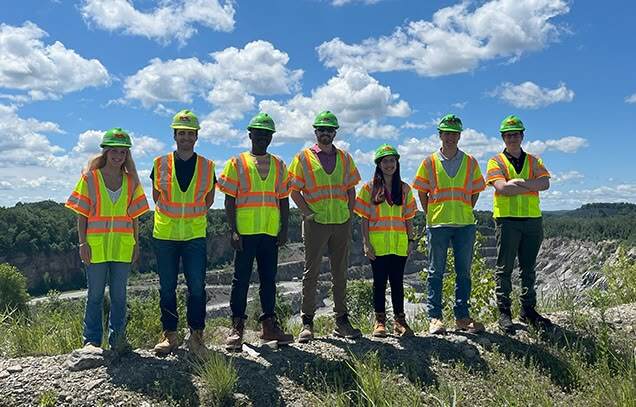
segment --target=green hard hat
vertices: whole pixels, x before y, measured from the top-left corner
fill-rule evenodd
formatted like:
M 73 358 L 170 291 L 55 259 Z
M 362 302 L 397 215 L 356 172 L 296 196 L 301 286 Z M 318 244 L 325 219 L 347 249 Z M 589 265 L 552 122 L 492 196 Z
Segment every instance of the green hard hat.
M 272 118 L 266 113 L 260 112 L 250 120 L 249 124 L 246 129 L 262 129 L 271 131 L 273 134 L 275 131 L 275 124 Z
M 336 129 L 339 128 L 338 120 L 334 114 L 329 111 L 324 111 L 319 113 L 316 117 L 314 122 L 313 127 L 331 127 Z
M 129 148 L 132 146 L 131 139 L 129 135 L 126 131 L 121 128 L 113 128 L 104 133 L 100 146 L 101 148 L 110 147 L 124 147 Z
M 525 129 L 523 122 L 515 115 L 509 115 L 501 122 L 500 127 L 500 132 L 502 133 L 510 131 L 524 131 Z
M 453 114 L 446 114 L 440 121 L 437 127 L 438 131 L 455 132 L 460 133 L 463 131 L 463 127 L 462 122 L 460 118 Z
M 375 152 L 374 158 L 374 162 L 377 164 L 383 157 L 390 156 L 395 156 L 399 160 L 400 156 L 397 151 L 394 147 L 388 144 L 383 144 L 377 148 Z
M 171 126 L 174 129 L 186 129 L 199 130 L 200 128 L 198 119 L 196 115 L 188 109 L 182 110 L 176 114 L 173 118 Z

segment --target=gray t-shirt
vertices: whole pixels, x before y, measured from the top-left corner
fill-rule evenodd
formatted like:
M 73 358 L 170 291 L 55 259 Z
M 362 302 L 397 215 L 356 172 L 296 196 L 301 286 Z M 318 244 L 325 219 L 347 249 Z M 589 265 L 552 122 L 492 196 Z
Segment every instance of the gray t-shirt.
M 462 162 L 464 156 L 464 152 L 458 149 L 458 150 L 454 157 L 449 159 L 444 156 L 441 152 L 441 150 L 439 150 L 435 153 L 441 161 L 444 169 L 448 176 L 452 178 L 456 176 L 457 173 Z

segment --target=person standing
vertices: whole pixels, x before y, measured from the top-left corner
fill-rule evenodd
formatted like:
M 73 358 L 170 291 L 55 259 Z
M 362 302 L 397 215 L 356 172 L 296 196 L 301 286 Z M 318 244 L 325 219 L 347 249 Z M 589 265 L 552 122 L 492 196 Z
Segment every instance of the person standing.
M 458 146 L 463 126 L 460 118 L 452 114 L 448 114 L 441 119 L 437 128 L 442 144 L 440 150 L 423 160 L 417 172 L 413 186 L 417 191 L 423 210 L 426 214 L 429 272 L 427 281 L 428 289 L 429 334 L 444 334 L 446 330 L 442 317 L 442 297 L 443 279 L 446 268 L 448 248 L 452 246 L 454 258 L 456 278 L 454 315 L 457 329 L 474 333 L 485 331 L 483 324 L 472 319 L 469 313 L 471 286 L 471 278 L 470 274 L 476 233 L 475 219 L 473 209 L 479 197 L 479 193 L 486 188 L 478 163 L 472 156 L 461 151 Z
M 108 341 L 111 348 L 121 352 L 129 349 L 125 333 L 127 283 L 132 264 L 139 258 L 138 231 L 138 218 L 149 210 L 147 200 L 139 181 L 130 149 L 132 145 L 130 137 L 127 132 L 120 128 L 113 128 L 104 134 L 100 146 L 102 150 L 101 154 L 91 159 L 84 170 L 80 179 L 65 205 L 77 214 L 77 224 L 80 258 L 86 267 L 87 287 L 87 297 L 84 320 L 83 342 L 86 347 L 101 347 L 103 331 L 102 317 L 105 287 L 108 281 L 110 298 L 109 329 Z
M 363 243 L 365 256 L 370 260 L 373 273 L 373 286 L 374 308 L 376 321 L 374 326 L 373 337 L 387 337 L 385 302 L 387 279 L 391 287 L 391 297 L 394 315 L 394 334 L 398 336 L 412 336 L 413 332 L 406 322 L 404 310 L 404 294 L 403 279 L 407 256 L 413 251 L 415 240 L 412 219 L 416 216 L 417 207 L 410 187 L 400 179 L 399 154 L 395 148 L 386 143 L 376 149 L 374 159 L 376 166 L 374 177 L 359 190 L 354 210 L 361 218 Z
M 334 335 L 349 338 L 355 338 L 361 335 L 360 331 L 352 326 L 348 318 L 346 300 L 346 272 L 348 267 L 351 236 L 351 217 L 355 199 L 355 187 L 360 180 L 360 176 L 352 158 L 349 154 L 333 145 L 339 125 L 336 116 L 329 111 L 323 111 L 316 116 L 313 126 L 317 142 L 314 146 L 304 149 L 295 156 L 289 168 L 291 179 L 291 197 L 302 213 L 303 221 L 303 237 L 305 245 L 305 265 L 302 283 L 302 295 L 301 314 L 303 328 L 299 336 L 299 342 L 304 343 L 309 342 L 314 336 L 313 320 L 316 309 L 316 289 L 324 247 L 328 248 L 332 276 L 335 323 Z
M 518 256 L 521 278 L 521 321 L 539 328 L 548 328 L 552 326 L 551 321 L 536 312 L 535 271 L 535 263 L 543 238 L 542 214 L 540 208 L 539 192 L 547 190 L 550 185 L 550 176 L 541 159 L 525 152 L 521 147 L 524 136 L 525 127 L 522 121 L 515 115 L 510 115 L 500 123 L 500 132 L 506 148 L 488 161 L 487 172 L 487 183 L 495 189 L 493 204 L 493 216 L 495 220 L 497 245 L 496 282 L 496 294 L 499 313 L 499 325 L 506 333 L 515 334 L 515 328 L 512 321 L 510 293 L 512 289 L 511 278 L 515 260 Z
M 182 110 L 173 117 L 172 123 L 173 135 L 177 148 L 174 152 L 155 158 L 151 178 L 153 182 L 153 198 L 155 202 L 153 237 L 159 275 L 161 319 L 163 330 L 162 338 L 153 351 L 158 355 L 168 355 L 180 345 L 177 333 L 178 318 L 176 288 L 180 262 L 182 262 L 188 291 L 187 302 L 187 321 L 190 333 L 186 343 L 189 350 L 196 354 L 203 354 L 206 350 L 202 334 L 205 326 L 206 304 L 205 277 L 207 262 L 206 231 L 208 210 L 213 203 L 215 176 L 213 162 L 194 152 L 194 147 L 198 139 L 199 121 L 195 114 L 188 110 Z
M 293 336 L 282 331 L 276 319 L 275 310 L 276 289 L 275 282 L 278 260 L 278 248 L 286 243 L 288 232 L 289 204 L 289 176 L 285 163 L 279 158 L 267 152 L 275 130 L 275 123 L 267 113 L 260 113 L 252 118 L 247 128 L 251 144 L 251 150 L 240 154 L 227 161 L 217 184 L 218 189 L 225 194 L 225 208 L 228 222 L 231 232 L 231 245 L 235 249 L 234 274 L 232 282 L 230 305 L 232 312 L 232 329 L 226 341 L 226 350 L 240 350 L 242 346 L 247 297 L 254 260 L 256 259 L 260 285 L 259 291 L 262 314 L 259 319 L 261 326 L 260 338 L 262 342 L 277 341 L 279 345 L 289 344 L 294 340 Z

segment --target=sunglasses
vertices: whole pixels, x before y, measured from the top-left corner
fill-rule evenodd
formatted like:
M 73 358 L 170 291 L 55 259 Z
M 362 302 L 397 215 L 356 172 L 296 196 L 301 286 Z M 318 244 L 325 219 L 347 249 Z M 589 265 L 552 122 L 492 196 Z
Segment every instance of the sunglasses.
M 325 133 L 332 134 L 336 132 L 337 131 L 333 128 L 329 127 L 316 127 L 315 130 L 320 133 Z

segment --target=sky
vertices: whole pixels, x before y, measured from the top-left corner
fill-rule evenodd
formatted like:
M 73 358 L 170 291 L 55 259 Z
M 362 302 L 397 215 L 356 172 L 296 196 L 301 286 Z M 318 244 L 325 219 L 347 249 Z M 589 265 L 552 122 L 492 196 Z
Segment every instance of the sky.
M 246 124 L 260 110 L 273 116 L 277 129 L 270 150 L 289 164 L 296 153 L 315 141 L 311 123 L 318 111 L 331 110 L 341 122 L 335 143 L 352 154 L 364 181 L 370 179 L 374 169 L 373 150 L 384 142 L 398 147 L 403 179 L 411 181 L 421 160 L 441 146 L 435 123 L 448 112 L 460 116 L 464 125 L 459 148 L 477 158 L 484 173 L 488 159 L 504 148 L 497 128 L 504 117 L 515 113 L 526 123 L 524 150 L 540 156 L 553 177 L 551 188 L 540 195 L 545 210 L 572 209 L 589 202 L 636 202 L 636 166 L 634 162 L 636 102 L 635 2 L 610 0 L 602 3 L 578 0 L 500 0 L 478 1 L 325 0 L 251 1 L 205 0 L 3 0 L 0 22 L 0 206 L 49 199 L 65 202 L 89 157 L 98 153 L 102 133 L 113 127 L 124 127 L 133 136 L 133 155 L 149 196 L 152 159 L 175 149 L 170 124 L 173 113 L 188 108 L 202 120 L 196 152 L 215 161 L 219 175 L 225 161 L 249 147 Z M 492 209 L 492 188 L 481 195 L 477 209 Z M 223 207 L 219 194 L 213 207 Z

